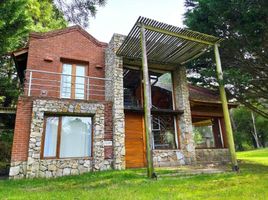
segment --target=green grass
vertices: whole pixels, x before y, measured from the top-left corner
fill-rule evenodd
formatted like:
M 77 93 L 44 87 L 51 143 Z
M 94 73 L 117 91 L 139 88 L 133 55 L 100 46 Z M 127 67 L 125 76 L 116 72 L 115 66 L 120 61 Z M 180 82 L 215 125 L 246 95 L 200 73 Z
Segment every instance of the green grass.
M 268 165 L 268 149 L 266 148 L 267 149 L 251 150 L 253 151 L 238 152 L 237 155 L 238 159 L 249 162 L 262 164 L 264 165 Z
M 88 173 L 83 175 L 64 177 L 53 179 L 13 180 L 0 180 L 0 199 L 92 199 L 182 199 L 242 199 L 240 200 L 249 199 L 259 200 L 262 199 L 268 199 L 268 149 L 246 152 L 239 152 L 237 157 L 241 160 L 240 164 L 241 172 L 237 174 L 232 172 L 217 174 L 206 174 L 190 176 L 174 174 L 178 170 L 168 171 L 165 169 L 158 169 L 159 178 L 157 181 L 147 179 L 144 174 L 145 169 L 118 171 L 110 171 L 94 173 Z M 168 173 L 174 176 L 167 176 Z

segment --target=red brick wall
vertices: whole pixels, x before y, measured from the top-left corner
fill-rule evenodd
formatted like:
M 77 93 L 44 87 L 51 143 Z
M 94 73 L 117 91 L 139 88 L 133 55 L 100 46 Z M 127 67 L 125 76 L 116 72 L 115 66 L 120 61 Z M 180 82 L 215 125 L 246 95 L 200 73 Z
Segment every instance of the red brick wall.
M 70 31 L 65 32 L 65 33 L 42 38 L 32 35 L 29 40 L 29 50 L 27 64 L 27 69 L 39 70 L 60 73 L 62 73 L 62 62 L 81 63 L 86 66 L 87 70 L 86 76 L 100 77 L 103 78 L 105 77 L 105 73 L 104 68 L 105 64 L 104 57 L 105 45 L 94 42 L 89 39 L 79 31 L 75 29 L 71 29 Z M 34 90 L 30 93 L 34 96 L 40 96 L 41 90 L 57 90 L 57 92 L 47 91 L 47 97 L 60 97 L 60 75 L 48 75 L 37 73 L 33 73 L 33 78 L 38 78 L 49 79 L 46 81 L 33 80 L 33 84 L 41 84 L 39 85 L 33 85 Z M 100 84 L 104 86 L 104 81 L 91 80 L 90 84 Z M 101 99 L 99 96 L 90 96 L 90 99 L 94 99 L 105 100 L 103 95 Z M 46 57 L 53 61 L 45 61 Z M 59 81 L 55 82 L 48 81 L 50 80 Z M 97 65 L 103 68 L 96 68 Z M 45 85 L 53 85 L 51 86 L 43 86 Z M 94 91 L 95 93 L 99 93 L 98 91 Z M 66 61 L 62 61 L 63 58 Z
M 17 104 L 17 109 L 14 134 L 12 149 L 12 152 L 11 161 L 26 161 L 27 159 L 28 153 L 28 149 L 30 130 L 31 123 L 32 105 L 32 100 L 33 99 L 29 98 L 20 97 Z
M 110 102 L 105 104 L 105 131 L 104 140 L 108 141 L 112 141 L 113 139 L 113 132 L 112 109 L 112 103 Z M 113 158 L 113 147 L 111 146 L 105 146 L 104 151 L 105 149 L 105 157 L 106 159 L 111 158 Z

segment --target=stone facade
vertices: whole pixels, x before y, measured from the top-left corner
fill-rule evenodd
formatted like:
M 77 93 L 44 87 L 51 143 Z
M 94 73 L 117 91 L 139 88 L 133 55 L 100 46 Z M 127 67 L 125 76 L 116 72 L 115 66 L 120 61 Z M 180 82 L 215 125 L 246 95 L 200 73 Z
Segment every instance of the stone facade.
M 175 71 L 173 71 L 174 88 L 175 98 L 175 103 L 176 109 L 184 111 L 183 112 L 183 114 L 178 117 L 179 130 L 180 134 L 179 143 L 180 141 L 180 147 L 184 154 L 185 158 L 185 163 L 188 164 L 194 164 L 196 160 L 195 153 L 195 148 L 193 134 L 192 126 L 191 113 L 190 107 L 189 96 L 188 86 L 186 74 L 186 68 L 183 66 L 178 66 Z
M 184 153 L 181 152 L 183 151 L 176 149 L 178 150 L 153 150 L 153 162 L 155 167 L 167 167 L 176 166 L 185 165 L 185 160 Z
M 105 160 L 104 155 L 104 112 L 105 106 L 100 103 L 86 103 L 82 101 L 75 101 L 71 102 L 60 100 L 55 100 L 37 99 L 32 102 L 33 104 L 30 136 L 29 141 L 28 157 L 27 162 L 20 162 L 22 163 L 15 162 L 11 163 L 10 176 L 12 178 L 16 178 L 26 176 L 27 178 L 40 177 L 51 177 L 69 174 L 79 174 L 88 171 L 111 169 L 111 159 Z M 66 113 L 71 114 L 85 114 L 93 117 L 93 142 L 92 140 L 93 149 L 92 158 L 88 159 L 41 159 L 41 141 L 44 130 L 43 131 L 45 113 L 53 113 L 62 114 Z
M 10 178 L 18 179 L 23 178 L 25 178 L 27 166 L 27 162 L 25 161 L 17 161 L 15 162 L 11 162 L 11 164 L 9 174 Z
M 114 165 L 114 169 L 125 169 L 125 137 L 124 122 L 124 118 L 123 81 L 123 61 L 122 57 L 117 57 L 116 52 L 126 37 L 118 34 L 114 34 L 106 50 L 105 59 L 106 62 L 105 75 L 106 78 L 112 81 L 106 84 L 106 101 L 112 101 L 113 103 L 113 145 Z
M 216 163 L 221 164 L 225 164 L 230 162 L 230 153 L 228 149 L 196 149 L 196 159 L 198 164 Z

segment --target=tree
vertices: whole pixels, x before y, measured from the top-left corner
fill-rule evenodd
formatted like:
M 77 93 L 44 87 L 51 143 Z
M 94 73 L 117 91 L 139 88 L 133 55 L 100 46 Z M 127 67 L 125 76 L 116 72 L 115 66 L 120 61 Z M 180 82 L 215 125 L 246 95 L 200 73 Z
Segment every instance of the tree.
M 5 1 L 0 3 L 0 57 L 0 105 L 7 107 L 15 104 L 19 94 L 19 90 L 17 86 L 18 80 L 16 75 L 16 71 L 13 63 L 8 53 L 24 46 L 25 46 L 29 32 L 36 31 L 41 32 L 66 27 L 67 23 L 63 17 L 60 11 L 59 12 L 53 3 L 52 5 L 50 0 L 19 0 L 21 1 L 13 0 Z
M 107 0 L 72 0 L 68 1 L 62 0 L 9 0 L 0 2 L 0 77 L 0 105 L 5 106 L 15 105 L 19 92 L 17 85 L 18 82 L 14 65 L 7 53 L 13 51 L 26 45 L 27 39 L 29 32 L 43 32 L 66 27 L 69 22 L 82 25 L 85 27 L 88 26 L 90 16 L 95 16 L 97 11 L 97 6 L 104 6 Z
M 54 0 L 54 3 L 57 7 L 64 15 L 67 20 L 68 21 L 75 24 L 79 24 L 83 26 L 83 27 L 87 27 L 89 24 L 89 17 L 95 17 L 97 10 L 97 6 L 103 6 L 106 4 L 106 0 L 72 0 L 68 1 L 64 0 Z
M 18 91 L 16 82 L 16 78 L 14 78 L 14 67 L 10 60 L 9 56 L 3 54 L 11 51 L 24 45 L 24 40 L 21 38 L 25 38 L 28 32 L 27 27 L 30 22 L 29 18 L 24 11 L 26 8 L 26 1 L 20 0 L 22 1 L 14 1 L 10 0 L 10 1 L 1 2 L 0 5 L 0 56 L 1 54 L 0 63 L 0 103 L 3 103 L 4 106 L 9 106 L 12 102 L 18 95 Z
M 236 147 L 239 150 L 248 150 L 254 148 L 258 148 L 258 145 L 263 147 L 267 146 L 268 140 L 268 119 L 265 118 L 260 115 L 254 113 L 255 127 L 254 129 L 254 122 L 252 119 L 252 111 L 243 106 L 242 106 L 238 108 L 233 110 L 233 124 L 234 122 L 236 128 L 234 130 L 234 136 Z
M 184 23 L 191 29 L 221 37 L 227 39 L 220 45 L 222 65 L 224 69 L 224 78 L 228 94 L 249 108 L 262 115 L 268 118 L 268 38 L 268 2 L 264 0 L 228 0 L 224 1 L 220 0 L 186 0 L 187 11 L 185 14 L 185 19 Z M 189 73 L 196 75 L 190 77 L 190 81 L 195 84 L 199 84 L 207 87 L 216 88 L 215 69 L 213 55 L 213 50 L 210 53 L 203 56 L 189 64 Z

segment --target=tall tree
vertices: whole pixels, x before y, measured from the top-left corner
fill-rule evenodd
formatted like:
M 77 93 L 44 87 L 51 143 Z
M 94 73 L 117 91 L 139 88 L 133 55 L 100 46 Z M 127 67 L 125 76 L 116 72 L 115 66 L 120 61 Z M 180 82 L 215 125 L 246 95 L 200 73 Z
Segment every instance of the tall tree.
M 67 26 L 68 22 L 81 25 L 85 27 L 89 25 L 89 17 L 96 15 L 97 10 L 97 6 L 104 6 L 107 0 L 67 0 L 69 1 L 61 0 L 9 0 L 7 1 L 0 1 L 0 76 L 0 105 L 7 106 L 14 104 L 19 93 L 17 86 L 17 81 L 14 64 L 6 54 L 7 53 L 24 46 L 26 43 L 28 34 L 33 31 L 38 32 L 44 32 L 55 29 L 63 28 Z
M 230 96 L 234 98 L 256 112 L 268 118 L 268 27 L 268 1 L 264 0 L 186 0 L 185 4 L 187 8 L 184 24 L 191 29 L 221 37 L 227 39 L 221 45 L 221 57 L 224 70 L 224 78 L 227 90 Z M 203 85 L 212 88 L 216 86 L 215 70 L 213 55 L 213 51 L 190 63 L 189 68 L 189 72 L 196 75 L 190 77 L 190 80 L 194 83 Z
M 67 26 L 67 22 L 61 13 L 52 2 L 51 0 L 9 0 L 7 1 L 2 1 L 0 4 L 0 73 L 0 105 L 5 106 L 9 106 L 15 103 L 16 100 L 19 93 L 17 86 L 17 80 L 16 71 L 13 63 L 10 57 L 7 53 L 15 50 L 25 45 L 27 41 L 27 37 L 30 31 L 36 31 L 41 32 L 51 30 L 58 28 L 62 28 Z
M 24 40 L 21 38 L 25 38 L 28 32 L 28 26 L 30 22 L 30 18 L 26 15 L 25 11 L 26 7 L 26 1 L 20 0 L 22 1 L 15 1 L 9 0 L 11 1 L 5 1 L 0 3 L 0 57 L 0 102 L 5 106 L 9 106 L 12 102 L 12 100 L 16 98 L 18 94 L 17 83 L 16 85 L 17 80 L 13 76 L 15 70 L 13 65 L 8 55 L 2 55 L 7 52 L 11 51 L 24 45 Z
M 236 147 L 239 150 L 246 150 L 254 148 L 258 148 L 262 146 L 264 147 L 267 146 L 268 142 L 268 119 L 265 118 L 260 115 L 256 114 L 254 114 L 254 122 L 252 119 L 252 111 L 242 106 L 239 107 L 233 110 L 233 120 L 236 128 L 234 130 L 234 136 Z
M 54 0 L 54 3 L 57 7 L 64 15 L 67 20 L 68 21 L 75 24 L 79 24 L 83 26 L 83 27 L 87 27 L 89 24 L 89 18 L 91 17 L 95 17 L 97 11 L 97 7 L 99 6 L 103 6 L 106 4 L 106 0 L 68 0 L 70 1 L 62 0 Z

